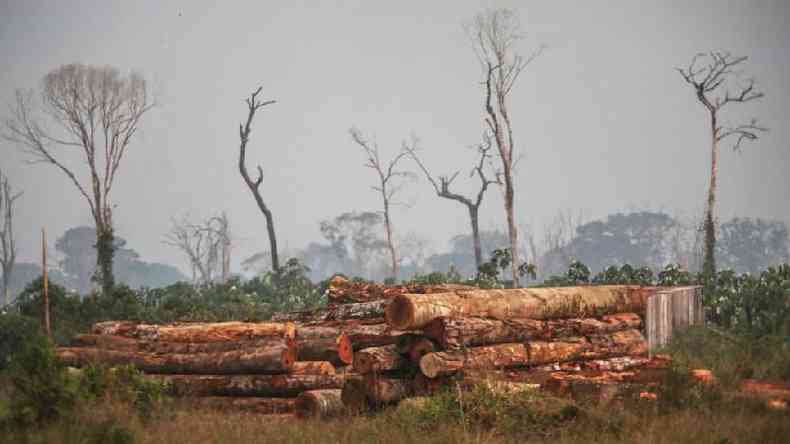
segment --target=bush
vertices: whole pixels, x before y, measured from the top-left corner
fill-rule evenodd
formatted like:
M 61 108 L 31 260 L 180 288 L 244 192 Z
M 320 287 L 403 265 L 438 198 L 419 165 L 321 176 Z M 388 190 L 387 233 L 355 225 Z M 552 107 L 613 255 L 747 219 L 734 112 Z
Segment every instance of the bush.
M 6 369 L 10 361 L 11 357 L 16 351 L 21 349 L 23 343 L 26 339 L 39 334 L 39 326 L 36 320 L 16 314 L 0 314 L 0 372 Z

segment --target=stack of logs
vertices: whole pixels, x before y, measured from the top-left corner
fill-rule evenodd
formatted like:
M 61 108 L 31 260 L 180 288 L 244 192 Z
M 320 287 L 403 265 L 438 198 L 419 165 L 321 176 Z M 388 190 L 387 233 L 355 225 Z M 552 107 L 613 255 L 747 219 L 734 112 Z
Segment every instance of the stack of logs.
M 526 389 L 542 388 L 557 394 L 579 397 L 592 395 L 607 399 L 658 382 L 669 362 L 663 356 L 649 358 L 647 343 L 642 333 L 647 300 L 657 289 L 632 286 L 589 286 L 583 287 L 489 290 L 458 288 L 435 294 L 395 294 L 385 304 L 385 317 L 390 333 L 395 336 L 391 343 L 365 347 L 355 351 L 352 370 L 359 375 L 347 380 L 342 392 L 342 399 L 348 410 L 357 412 L 400 401 L 405 398 L 427 395 L 442 387 L 496 382 L 495 387 Z M 356 294 L 351 300 L 357 301 L 365 298 Z
M 609 286 L 495 290 L 484 290 L 462 285 L 407 285 L 390 287 L 353 282 L 337 277 L 330 282 L 327 307 L 311 311 L 283 313 L 266 322 L 237 322 L 152 325 L 113 320 L 94 325 L 93 333 L 75 336 L 73 347 L 57 349 L 58 357 L 68 365 L 78 367 L 93 363 L 109 365 L 132 364 L 153 378 L 168 382 L 173 394 L 194 397 L 197 404 L 225 409 L 233 408 L 265 413 L 294 413 L 302 417 L 333 417 L 345 411 L 359 412 L 433 392 L 450 384 L 500 380 L 511 386 L 545 388 L 561 394 L 577 394 L 581 387 L 606 387 L 608 395 L 623 385 L 647 383 L 656 379 L 651 372 L 663 368 L 667 361 L 647 356 L 647 345 L 642 332 L 647 298 L 657 290 L 633 286 Z

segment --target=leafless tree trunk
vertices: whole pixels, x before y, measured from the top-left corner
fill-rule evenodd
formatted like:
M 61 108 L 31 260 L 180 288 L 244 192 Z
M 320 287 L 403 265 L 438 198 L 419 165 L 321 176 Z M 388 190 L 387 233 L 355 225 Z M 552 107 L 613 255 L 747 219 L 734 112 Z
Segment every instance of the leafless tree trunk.
M 263 171 L 260 165 L 257 166 L 258 176 L 254 182 L 251 178 L 246 167 L 246 150 L 250 135 L 253 118 L 259 109 L 277 102 L 273 100 L 261 101 L 258 96 L 262 90 L 261 86 L 245 100 L 249 111 L 248 112 L 246 123 L 240 124 L 239 128 L 240 142 L 239 167 L 240 173 L 244 181 L 252 193 L 258 207 L 263 214 L 266 220 L 266 226 L 269 238 L 272 267 L 275 272 L 280 270 L 276 237 L 272 212 L 265 203 L 260 192 L 260 186 L 263 180 Z
M 2 265 L 3 281 L 3 289 L 4 307 L 10 303 L 9 287 L 16 259 L 16 248 L 13 225 L 14 209 L 13 204 L 22 194 L 22 192 L 12 193 L 12 189 L 7 177 L 0 172 L 0 217 L 2 217 L 2 230 L 0 230 L 0 265 Z
M 113 268 L 114 240 L 112 220 L 113 205 L 110 199 L 110 193 L 123 158 L 143 116 L 152 107 L 145 79 L 135 72 L 124 78 L 116 68 L 71 64 L 62 66 L 44 76 L 40 107 L 34 104 L 33 92 L 18 90 L 12 116 L 6 122 L 6 138 L 18 144 L 33 157 L 34 162 L 48 163 L 60 169 L 69 179 L 88 203 L 96 226 L 97 238 L 97 277 L 105 294 L 109 294 L 114 286 Z M 62 151 L 75 149 L 81 151 L 86 168 L 82 171 L 68 167 L 61 157 Z
M 208 285 L 216 279 L 217 268 L 221 269 L 221 278 L 224 283 L 228 277 L 231 243 L 230 231 L 226 214 L 224 212 L 217 216 L 212 217 L 201 223 L 192 223 L 186 216 L 180 221 L 173 221 L 173 226 L 165 238 L 165 243 L 181 250 L 187 258 L 193 270 L 193 282 L 202 285 Z
M 399 177 L 411 177 L 409 172 L 397 170 L 397 165 L 408 153 L 403 149 L 392 159 L 385 164 L 380 158 L 378 146 L 375 142 L 371 144 L 357 128 L 351 128 L 350 133 L 353 141 L 363 149 L 367 157 L 365 166 L 376 171 L 379 180 L 377 186 L 371 187 L 381 195 L 382 201 L 386 239 L 390 256 L 392 268 L 392 277 L 396 282 L 399 276 L 399 262 L 395 246 L 390 208 L 394 203 L 393 198 L 400 189 L 400 185 L 394 182 Z
M 514 210 L 514 179 L 513 175 L 516 155 L 508 99 L 511 91 L 519 75 L 530 62 L 541 53 L 542 48 L 526 59 L 519 55 L 513 47 L 522 37 L 519 20 L 515 12 L 505 9 L 500 9 L 478 14 L 467 29 L 485 73 L 485 122 L 492 133 L 497 146 L 502 165 L 501 176 L 504 189 L 504 201 L 512 259 L 513 287 L 520 287 L 518 270 L 520 263 L 518 252 L 518 236 Z
M 417 152 L 417 140 L 413 138 L 411 146 L 404 143 L 404 149 L 417 164 L 433 187 L 439 197 L 456 201 L 466 206 L 470 219 L 476 268 L 480 268 L 483 263 L 479 230 L 479 209 L 482 203 L 484 195 L 489 185 L 499 182 L 487 178 L 484 171 L 484 163 L 491 157 L 492 141 L 490 134 L 486 132 L 483 136 L 483 142 L 476 147 L 480 156 L 478 161 L 472 169 L 471 175 L 477 175 L 480 181 L 480 187 L 475 197 L 471 198 L 455 193 L 450 190 L 451 185 L 458 175 L 458 170 L 451 177 L 439 176 L 439 182 L 436 181 L 419 158 Z
M 719 146 L 721 141 L 731 136 L 735 137 L 733 148 L 738 150 L 744 140 L 753 141 L 758 139 L 758 133 L 767 130 L 757 125 L 757 120 L 752 119 L 750 123 L 729 127 L 722 126 L 720 119 L 720 111 L 729 103 L 744 103 L 761 98 L 764 94 L 755 90 L 755 82 L 753 78 L 739 82 L 739 73 L 734 69 L 747 60 L 747 56 L 736 57 L 727 52 L 712 52 L 705 54 L 696 54 L 687 68 L 677 68 L 683 79 L 692 86 L 698 100 L 707 110 L 710 124 L 711 144 L 711 167 L 706 209 L 703 223 L 704 235 L 704 253 L 702 274 L 711 278 L 716 272 L 715 255 L 715 210 Z M 730 88 L 735 89 L 734 94 Z

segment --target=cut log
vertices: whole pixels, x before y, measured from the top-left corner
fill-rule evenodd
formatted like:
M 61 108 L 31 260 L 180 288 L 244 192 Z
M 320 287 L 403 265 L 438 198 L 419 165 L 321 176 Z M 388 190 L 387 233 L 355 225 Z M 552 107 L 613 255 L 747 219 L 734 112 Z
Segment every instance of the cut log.
M 469 317 L 440 317 L 432 320 L 423 329 L 424 335 L 436 341 L 441 348 L 448 349 L 513 342 L 524 342 L 532 340 L 542 340 L 546 341 L 564 337 L 595 335 L 628 329 L 640 329 L 642 324 L 640 317 L 632 312 L 610 315 L 605 315 L 599 319 L 593 318 L 549 320 L 525 319 L 516 318 L 504 320 Z
M 394 329 L 402 330 L 419 329 L 438 317 L 460 317 L 464 316 L 483 317 L 505 320 L 516 318 L 543 319 L 597 317 L 609 314 L 629 312 L 644 313 L 648 296 L 655 293 L 656 289 L 631 286 L 588 286 L 584 287 L 531 288 L 496 290 L 460 290 L 450 293 L 423 295 L 404 294 L 394 297 L 385 310 L 387 323 Z
M 341 396 L 341 389 L 327 389 L 323 390 L 316 390 L 306 391 L 297 396 L 295 412 L 297 417 L 304 418 L 311 418 L 326 419 L 336 417 L 341 415 L 346 411 Z
M 279 374 L 277 375 L 147 375 L 148 378 L 164 382 L 168 385 L 170 393 L 176 396 L 221 396 L 244 397 L 256 396 L 263 397 L 295 397 L 306 390 L 335 389 L 343 388 L 345 377 L 338 375 L 301 375 Z
M 126 365 L 130 364 L 147 373 L 228 374 L 263 373 L 288 373 L 296 360 L 296 348 L 292 341 L 282 341 L 265 348 L 250 350 L 240 350 L 215 353 L 180 354 L 160 354 L 107 350 L 92 348 L 57 348 L 56 352 L 58 359 L 68 366 L 81 367 L 93 364 L 101 364 L 111 366 Z
M 359 414 L 368 411 L 370 407 L 367 396 L 365 383 L 363 378 L 359 376 L 355 377 L 347 378 L 341 390 L 341 399 L 347 411 L 353 414 Z
M 414 394 L 414 385 L 412 380 L 408 379 L 398 379 L 379 375 L 371 373 L 364 376 L 365 393 L 369 403 L 375 406 L 396 403 L 401 400 Z
M 423 337 L 413 341 L 407 355 L 410 362 L 418 365 L 421 359 L 424 355 L 440 350 L 435 343 L 435 342 L 427 338 Z
M 296 399 L 292 398 L 241 397 L 199 397 L 189 399 L 190 405 L 199 408 L 209 409 L 224 412 L 232 411 L 239 412 L 246 412 L 260 414 L 272 414 L 295 413 Z
M 369 373 L 401 369 L 407 366 L 409 361 L 397 351 L 395 344 L 378 347 L 370 347 L 359 351 L 354 354 L 354 358 L 353 367 L 356 372 L 363 375 Z
M 283 322 L 284 321 L 290 321 L 306 323 L 309 322 L 321 322 L 341 320 L 356 320 L 382 318 L 384 317 L 384 310 L 388 301 L 383 299 L 366 302 L 345 304 L 337 304 L 315 310 L 283 313 L 276 314 L 272 318 L 273 321 Z
M 395 330 L 389 327 L 386 323 L 368 324 L 352 321 L 346 322 L 337 322 L 321 324 L 301 325 L 297 326 L 297 341 L 304 339 L 333 338 L 337 338 L 341 335 L 345 335 L 350 342 L 353 349 L 355 351 L 365 348 L 395 344 L 400 336 L 413 332 Z
M 510 343 L 441 352 L 428 353 L 420 361 L 420 368 L 423 374 L 431 378 L 454 373 L 462 369 L 501 369 L 544 364 L 582 359 L 600 359 L 617 356 L 646 354 L 647 344 L 641 333 L 636 330 L 625 330 L 605 335 L 570 338 L 566 338 L 561 341 L 534 341 L 527 344 L 517 343 Z
M 335 375 L 336 373 L 335 367 L 329 361 L 296 361 L 293 365 L 289 372 L 290 374 L 295 375 Z
M 414 294 L 421 294 L 442 293 L 457 290 L 469 290 L 477 288 L 472 286 L 456 284 L 436 284 L 432 285 L 420 284 L 414 284 L 395 286 L 386 286 L 374 283 L 364 282 L 353 282 L 341 276 L 335 276 L 330 281 L 327 294 L 330 303 L 339 304 L 357 303 L 383 299 L 388 299 L 397 295 L 409 293 Z
M 139 324 L 126 321 L 110 321 L 94 324 L 93 333 L 123 336 L 152 341 L 177 342 L 216 342 L 249 340 L 269 337 L 294 338 L 294 323 L 284 322 L 237 322 L 199 323 L 168 325 Z

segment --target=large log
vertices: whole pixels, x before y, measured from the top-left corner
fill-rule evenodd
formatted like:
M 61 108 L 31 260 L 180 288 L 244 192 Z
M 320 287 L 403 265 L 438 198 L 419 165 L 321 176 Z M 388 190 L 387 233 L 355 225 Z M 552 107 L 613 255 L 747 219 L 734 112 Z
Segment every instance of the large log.
M 409 361 L 415 364 L 419 364 L 421 358 L 425 355 L 439 350 L 439 348 L 434 341 L 425 337 L 413 340 L 407 354 Z
M 345 411 L 341 396 L 341 389 L 326 389 L 322 390 L 313 390 L 303 392 L 297 397 L 295 411 L 297 417 L 304 418 L 311 418 L 326 419 L 336 417 L 342 415 Z
M 353 320 L 384 318 L 384 310 L 388 301 L 383 299 L 366 302 L 343 304 L 336 304 L 323 308 L 307 311 L 280 313 L 273 316 L 272 321 L 316 322 L 322 322 L 340 320 Z
M 177 342 L 217 342 L 249 340 L 272 337 L 293 338 L 295 333 L 295 327 L 293 323 L 287 322 L 236 322 L 198 323 L 167 325 L 139 324 L 127 321 L 109 321 L 98 323 L 93 326 L 93 333 L 99 334 L 123 336 L 152 341 Z
M 378 406 L 382 405 L 395 403 L 414 394 L 414 382 L 410 379 L 403 379 L 387 377 L 371 373 L 364 376 L 365 393 L 369 403 L 374 406 Z
M 363 378 L 359 376 L 347 378 L 341 390 L 341 399 L 347 411 L 353 414 L 359 414 L 367 411 L 371 408 L 367 396 L 365 382 Z
M 266 397 L 295 397 L 306 390 L 333 389 L 339 389 L 343 387 L 346 378 L 340 375 L 301 375 L 279 374 L 277 375 L 148 375 L 149 378 L 164 382 L 168 385 L 170 392 L 176 396 L 222 396 L 245 397 L 253 396 Z
M 332 363 L 327 361 L 296 361 L 293 365 L 289 372 L 292 375 L 336 375 L 336 370 Z
M 226 412 L 230 411 L 239 412 L 246 412 L 260 414 L 271 414 L 294 413 L 296 405 L 296 398 L 248 397 L 211 397 L 198 397 L 189 399 L 190 405 L 195 407 Z
M 642 324 L 640 316 L 633 313 L 622 313 L 593 318 L 545 320 L 517 318 L 504 320 L 472 317 L 440 317 L 432 320 L 423 329 L 424 335 L 436 341 L 441 348 L 450 349 L 513 342 L 524 342 L 532 340 L 542 340 L 547 341 L 563 337 L 595 335 L 628 329 L 640 329 Z
M 363 375 L 368 373 L 395 370 L 403 368 L 408 365 L 408 360 L 398 352 L 395 344 L 385 346 L 365 348 L 355 353 L 354 358 L 353 367 L 356 372 Z
M 394 297 L 385 310 L 385 316 L 388 324 L 394 329 L 400 330 L 419 329 L 438 317 L 484 317 L 505 320 L 516 318 L 543 319 L 595 317 L 611 314 L 629 312 L 643 313 L 649 296 L 655 293 L 656 289 L 631 286 L 587 286 L 585 287 L 531 288 L 496 290 L 460 290 L 450 293 L 423 295 L 404 294 Z
M 250 350 L 266 348 L 282 340 L 278 338 L 268 338 L 252 340 L 195 343 L 185 342 L 168 342 L 139 340 L 122 336 L 101 334 L 78 334 L 72 340 L 72 345 L 78 347 L 93 347 L 108 350 L 162 354 L 216 353 L 237 350 Z M 340 334 L 335 338 L 302 339 L 296 340 L 297 356 L 298 361 L 327 361 L 339 366 L 350 364 L 353 360 L 353 351 L 350 339 Z
M 451 374 L 463 369 L 501 369 L 528 366 L 583 359 L 599 359 L 616 356 L 646 354 L 647 344 L 641 333 L 636 330 L 625 330 L 605 335 L 570 338 L 566 338 L 561 341 L 532 341 L 527 344 L 519 343 L 510 343 L 431 353 L 426 354 L 420 361 L 420 368 L 423 374 L 431 378 Z
M 344 335 L 350 343 L 354 351 L 370 347 L 374 347 L 395 344 L 401 335 L 413 333 L 393 329 L 385 323 L 370 324 L 353 321 L 346 322 L 336 322 L 316 324 L 298 325 L 296 332 L 297 341 L 304 339 L 337 338 L 341 335 Z
M 436 284 L 432 285 L 424 284 L 413 284 L 394 286 L 386 286 L 374 283 L 366 282 L 353 282 L 341 276 L 336 276 L 330 280 L 327 295 L 330 303 L 337 304 L 359 303 L 382 299 L 389 299 L 397 295 L 409 293 L 414 294 L 421 294 L 442 293 L 457 290 L 468 290 L 477 288 L 472 286 L 456 284 Z
M 293 366 L 297 356 L 295 344 L 291 341 L 283 341 L 265 348 L 250 350 L 238 350 L 216 353 L 176 354 L 157 354 L 138 352 L 107 350 L 94 348 L 58 348 L 56 352 L 58 359 L 66 365 L 74 367 L 81 367 L 93 364 L 101 364 L 113 366 L 130 364 L 145 372 L 171 374 L 181 373 L 194 374 L 234 374 L 257 373 L 287 373 Z

